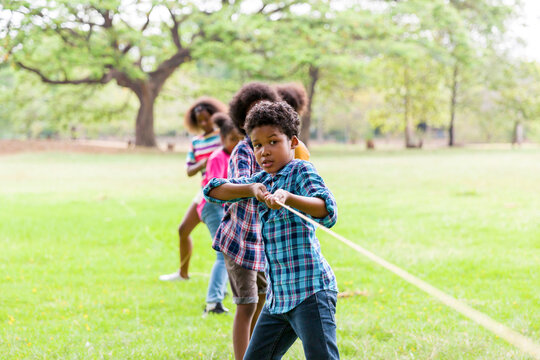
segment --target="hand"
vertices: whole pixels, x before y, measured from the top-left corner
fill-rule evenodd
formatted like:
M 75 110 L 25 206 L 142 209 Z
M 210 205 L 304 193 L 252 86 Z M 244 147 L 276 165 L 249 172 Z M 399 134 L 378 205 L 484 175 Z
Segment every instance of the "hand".
M 251 185 L 251 190 L 255 198 L 260 201 L 263 202 L 265 201 L 265 196 L 270 193 L 267 191 L 266 186 L 261 183 L 255 183 Z
M 276 202 L 278 201 L 284 204 L 285 204 L 290 194 L 288 191 L 282 189 L 278 189 L 274 194 L 267 193 L 265 197 L 265 202 L 268 207 L 274 210 L 280 209 L 282 207 Z
M 205 159 L 202 159 L 199 163 L 201 167 L 201 169 L 205 169 L 207 164 L 208 158 L 203 158 Z

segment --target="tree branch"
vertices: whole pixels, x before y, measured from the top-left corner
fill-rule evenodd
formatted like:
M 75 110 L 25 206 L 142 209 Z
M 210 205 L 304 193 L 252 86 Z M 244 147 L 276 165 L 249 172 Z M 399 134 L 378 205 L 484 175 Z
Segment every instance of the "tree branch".
M 151 13 L 153 10 L 155 5 L 152 5 L 152 6 L 146 15 L 146 21 L 144 25 L 143 26 L 140 31 L 141 33 L 145 31 L 148 26 L 150 22 L 150 17 Z
M 182 46 L 179 33 L 179 26 L 181 22 L 182 21 L 178 21 L 178 20 L 171 9 L 171 8 L 167 7 L 168 10 L 171 16 L 172 22 L 173 20 L 173 25 L 170 29 L 171 34 L 173 41 L 178 50 L 182 49 Z
M 287 9 L 296 4 L 301 3 L 300 1 L 291 1 L 291 2 L 280 7 L 278 5 L 278 7 L 274 9 L 269 11 L 265 11 L 265 10 L 269 4 L 263 4 L 263 6 L 256 12 L 259 14 L 271 15 Z
M 26 70 L 34 73 L 38 75 L 44 83 L 55 84 L 70 84 L 74 85 L 85 84 L 104 84 L 108 82 L 113 79 L 112 72 L 110 71 L 102 76 L 102 77 L 98 79 L 94 79 L 89 77 L 75 80 L 70 80 L 66 78 L 63 80 L 54 80 L 44 74 L 38 69 L 28 66 L 18 61 L 15 63 L 22 68 Z
M 61 28 L 56 27 L 56 28 L 53 29 L 60 37 L 64 42 L 66 44 L 72 47 L 76 48 L 79 46 L 73 42 L 68 38 L 64 35 Z
M 110 13 L 112 12 L 110 10 L 106 10 L 100 9 L 95 6 L 91 6 L 91 8 L 98 12 L 101 16 L 103 18 L 104 22 L 102 25 L 98 24 L 94 24 L 100 26 L 107 29 L 112 28 L 112 24 L 114 13 Z
M 162 62 L 155 71 L 149 73 L 150 76 L 155 83 L 162 85 L 167 78 L 175 71 L 178 66 L 190 59 L 191 55 L 189 49 L 180 49 L 173 55 L 168 59 Z M 155 89 L 158 91 L 161 89 Z

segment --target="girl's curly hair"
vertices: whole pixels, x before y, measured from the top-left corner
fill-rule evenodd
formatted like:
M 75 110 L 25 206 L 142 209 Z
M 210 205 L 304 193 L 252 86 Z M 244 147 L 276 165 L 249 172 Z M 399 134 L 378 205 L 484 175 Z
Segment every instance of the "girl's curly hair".
M 282 99 L 282 100 L 286 102 L 301 116 L 305 112 L 308 99 L 304 86 L 298 83 L 290 83 L 286 84 L 280 84 L 275 86 L 276 90 Z
M 275 89 L 266 84 L 258 82 L 253 82 L 245 85 L 235 94 L 229 105 L 229 113 L 233 122 L 241 132 L 242 134 L 246 134 L 245 130 L 243 129 L 247 114 L 254 104 L 262 100 L 267 100 L 271 102 L 275 102 L 281 100 Z
M 195 133 L 199 132 L 200 129 L 197 123 L 196 112 L 204 111 L 205 110 L 211 115 L 218 112 L 227 112 L 227 106 L 220 101 L 214 98 L 210 97 L 201 97 L 194 102 L 190 107 L 186 113 L 184 119 L 184 123 L 189 132 Z

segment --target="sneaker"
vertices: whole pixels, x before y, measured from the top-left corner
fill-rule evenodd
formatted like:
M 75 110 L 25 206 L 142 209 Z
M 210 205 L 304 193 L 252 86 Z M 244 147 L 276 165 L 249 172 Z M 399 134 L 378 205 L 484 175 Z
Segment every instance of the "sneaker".
M 216 303 L 207 303 L 203 313 L 203 317 L 207 316 L 209 314 L 225 314 L 229 312 L 229 311 L 230 310 L 223 306 L 224 305 L 220 302 Z
M 180 275 L 179 272 L 174 272 L 176 273 L 166 274 L 159 276 L 159 280 L 164 281 L 185 281 L 189 280 L 189 278 L 185 278 Z

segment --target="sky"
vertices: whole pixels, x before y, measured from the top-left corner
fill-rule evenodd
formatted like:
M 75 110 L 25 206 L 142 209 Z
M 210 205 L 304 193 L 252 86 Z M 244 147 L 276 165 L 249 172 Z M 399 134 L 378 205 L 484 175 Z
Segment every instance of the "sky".
M 529 59 L 540 61 L 540 0 L 523 0 L 524 8 L 523 16 L 511 26 L 511 30 L 514 35 L 523 38 L 527 44 L 522 48 L 516 48 L 515 52 L 518 56 L 522 55 Z

